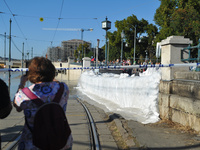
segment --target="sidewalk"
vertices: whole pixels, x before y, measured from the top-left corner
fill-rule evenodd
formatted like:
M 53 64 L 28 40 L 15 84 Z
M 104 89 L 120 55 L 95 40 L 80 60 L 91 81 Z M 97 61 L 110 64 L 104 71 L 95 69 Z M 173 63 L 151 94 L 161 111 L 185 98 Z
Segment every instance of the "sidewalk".
M 20 112 L 20 113 L 15 110 L 15 108 L 13 108 L 10 115 L 6 118 L 0 121 L 0 127 L 1 139 L 2 141 L 1 146 L 3 150 L 6 149 L 8 143 L 13 141 L 18 137 L 20 132 L 22 129 L 24 125 L 24 117 L 23 112 Z
M 126 142 L 127 146 L 131 149 L 136 149 L 137 146 L 141 149 L 156 150 L 160 149 L 165 150 L 170 150 L 174 149 L 179 150 L 200 150 L 200 135 L 195 133 L 195 132 L 177 124 L 168 122 L 166 121 L 161 121 L 157 123 L 151 124 L 147 124 L 145 125 L 135 121 L 131 120 L 125 120 L 119 116 L 115 114 L 116 115 L 112 115 L 112 119 L 114 120 L 117 127 L 123 138 Z M 133 144 L 131 140 L 135 142 Z

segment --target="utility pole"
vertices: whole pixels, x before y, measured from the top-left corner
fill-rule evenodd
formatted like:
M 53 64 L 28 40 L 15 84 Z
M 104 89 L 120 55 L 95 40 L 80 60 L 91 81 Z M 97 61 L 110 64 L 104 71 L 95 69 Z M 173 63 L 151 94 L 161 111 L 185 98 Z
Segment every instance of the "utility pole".
M 98 67 L 98 55 L 99 43 L 99 41 L 101 40 L 97 39 L 97 43 L 96 52 L 96 67 Z
M 109 63 L 109 38 L 108 40 L 108 48 L 107 59 L 108 65 Z
M 33 48 L 32 46 L 31 53 L 31 58 L 33 58 Z
M 134 41 L 134 57 L 133 64 L 135 65 L 136 64 L 135 59 L 135 54 L 136 42 L 136 24 L 134 28 L 135 28 L 134 38 L 135 36 Z
M 82 47 L 82 59 L 83 57 L 83 42 L 84 44 L 83 39 L 83 34 L 84 30 L 82 28 L 81 31 L 81 35 Z M 82 63 L 82 60 L 81 61 Z
M 123 65 L 123 59 L 122 61 L 123 57 L 123 46 L 124 34 L 124 30 L 122 30 L 121 35 L 121 65 Z
M 12 21 L 10 18 L 10 27 L 9 40 L 9 95 L 10 93 L 10 84 L 11 84 L 10 80 L 11 74 L 10 75 L 11 61 L 11 25 Z
M 24 41 L 22 44 L 22 68 L 24 68 Z M 23 76 L 23 72 L 22 70 L 22 74 Z
M 6 65 L 6 33 L 5 31 L 4 40 L 4 65 Z

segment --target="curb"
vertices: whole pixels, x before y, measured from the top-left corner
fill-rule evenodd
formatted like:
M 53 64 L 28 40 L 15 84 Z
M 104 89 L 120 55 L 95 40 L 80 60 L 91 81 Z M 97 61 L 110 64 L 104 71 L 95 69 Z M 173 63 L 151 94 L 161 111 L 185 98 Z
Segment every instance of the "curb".
M 127 130 L 125 129 L 123 123 L 119 120 L 124 118 L 120 117 L 120 118 L 115 114 L 109 115 L 110 119 L 111 117 L 115 123 L 116 126 L 122 137 L 126 143 L 129 148 L 135 147 L 136 145 L 133 139 L 129 134 Z

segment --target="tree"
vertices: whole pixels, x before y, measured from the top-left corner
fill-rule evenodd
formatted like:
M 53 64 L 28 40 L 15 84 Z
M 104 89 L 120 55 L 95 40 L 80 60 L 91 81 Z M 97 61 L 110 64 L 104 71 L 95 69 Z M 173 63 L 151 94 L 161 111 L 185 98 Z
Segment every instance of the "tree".
M 160 28 L 159 34 L 157 37 L 157 41 L 161 41 L 161 40 L 166 38 L 169 36 L 174 35 L 178 35 L 183 36 L 192 40 L 193 40 L 194 45 L 197 45 L 199 37 L 200 27 L 200 4 L 199 0 L 159 0 L 161 1 L 161 5 L 160 6 L 156 11 L 154 18 L 156 24 L 159 25 L 159 30 Z
M 89 54 L 90 56 L 89 51 L 90 53 L 89 45 L 86 43 L 84 43 L 83 46 L 83 53 L 82 50 L 82 44 L 79 44 L 78 48 L 76 48 L 78 49 L 74 51 L 74 57 L 77 59 L 82 60 L 82 59 L 84 56 L 85 54 L 85 57 L 90 57 Z
M 120 40 L 121 40 L 119 36 L 117 31 L 112 32 L 114 33 L 109 32 L 107 33 L 109 41 L 109 61 L 115 60 L 120 58 L 121 43 Z M 105 47 L 103 47 L 101 48 L 105 49 Z

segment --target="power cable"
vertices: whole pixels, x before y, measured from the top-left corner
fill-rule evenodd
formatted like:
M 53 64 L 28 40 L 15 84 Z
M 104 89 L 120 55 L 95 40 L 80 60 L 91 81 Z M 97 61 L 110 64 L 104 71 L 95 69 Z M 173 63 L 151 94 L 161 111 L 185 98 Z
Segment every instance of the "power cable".
M 23 52 L 16 46 L 16 45 L 13 40 L 12 38 L 11 40 L 16 49 L 21 53 Z
M 42 17 L 40 16 L 31 16 L 20 14 L 14 14 L 14 16 L 22 17 L 33 18 L 40 18 Z M 79 20 L 92 19 L 96 20 L 98 18 L 62 18 L 64 17 L 61 18 L 59 19 L 65 20 L 66 19 Z M 47 19 L 56 19 L 56 20 L 60 18 L 53 17 L 51 17 L 45 16 L 47 17 L 43 17 L 41 18 Z M 5 12 L 0 12 L 1 13 L 7 15 L 13 15 L 13 14 Z
M 21 33 L 25 40 L 26 38 L 27 39 L 22 31 L 15 17 L 16 15 L 12 13 L 11 9 L 10 8 L 6 2 L 5 0 L 4 1 L 4 2 L 12 15 Z M 26 39 L 26 41 L 26 42 L 29 48 L 29 45 L 27 41 Z
M 62 20 L 61 16 L 64 3 L 64 0 L 62 0 L 62 2 L 59 16 L 58 21 L 55 32 L 54 33 L 51 43 L 51 47 L 52 45 L 56 34 L 60 21 L 61 18 Z

